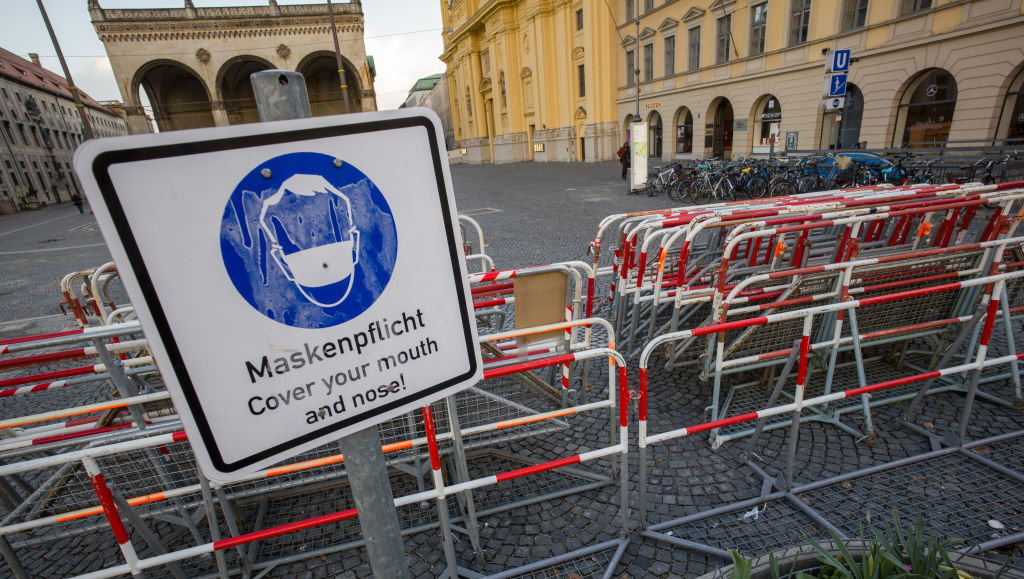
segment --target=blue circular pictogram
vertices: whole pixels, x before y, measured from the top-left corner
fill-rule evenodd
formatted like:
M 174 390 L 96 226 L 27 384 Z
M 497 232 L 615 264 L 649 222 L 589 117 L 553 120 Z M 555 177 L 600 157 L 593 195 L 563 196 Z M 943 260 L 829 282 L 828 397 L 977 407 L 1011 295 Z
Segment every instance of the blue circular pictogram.
M 391 210 L 383 194 L 367 176 L 350 164 L 325 154 L 305 152 L 278 156 L 257 165 L 238 183 L 225 208 L 220 231 L 221 253 L 226 272 L 240 295 L 261 314 L 279 323 L 301 328 L 327 328 L 349 321 L 368 309 L 380 297 L 390 280 L 397 259 L 397 234 Z

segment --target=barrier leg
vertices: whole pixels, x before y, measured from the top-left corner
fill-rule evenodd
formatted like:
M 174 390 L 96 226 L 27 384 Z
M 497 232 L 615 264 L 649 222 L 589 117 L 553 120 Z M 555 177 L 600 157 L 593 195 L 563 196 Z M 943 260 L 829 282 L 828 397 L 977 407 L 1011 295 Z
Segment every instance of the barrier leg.
M 124 515 L 132 524 L 136 531 L 149 546 L 152 551 L 158 555 L 164 555 L 168 552 L 161 542 L 153 533 L 120 493 L 115 490 L 111 490 L 111 495 L 118 509 L 118 513 Z M 175 562 L 170 562 L 167 566 L 171 574 L 177 579 L 185 579 L 185 575 L 182 571 L 179 565 Z
M 858 380 L 858 387 L 863 387 L 867 385 L 866 374 L 864 368 L 864 364 L 862 348 L 860 339 L 859 326 L 857 319 L 856 308 L 850 308 L 848 311 L 853 349 Z M 864 422 L 864 434 L 873 442 L 874 435 L 872 418 L 870 406 L 870 399 L 868 394 L 863 394 L 860 397 Z
M 1015 341 L 1013 334 L 1010 312 L 1009 300 L 1005 298 L 1002 302 L 1001 307 L 1003 322 L 1007 344 L 1007 352 L 1012 353 L 1016 352 Z M 1011 371 L 1011 375 L 1014 385 L 1014 394 L 1015 404 L 1020 408 L 1024 403 L 1024 398 L 1022 398 L 1022 388 L 1018 361 L 1016 359 L 1010 362 Z
M 454 455 L 453 460 L 455 464 L 456 472 L 459 482 L 465 482 L 471 480 L 469 474 L 465 456 L 465 451 L 460 422 L 459 422 L 455 395 L 446 398 L 446 402 L 449 416 L 449 425 L 451 429 Z M 475 503 L 472 490 L 466 490 L 461 495 L 466 515 L 465 527 L 470 539 L 472 548 L 479 563 L 483 565 L 483 553 L 475 507 Z
M 212 540 L 216 542 L 221 539 L 221 534 L 215 506 L 210 489 L 209 483 L 201 471 L 197 472 L 204 504 L 206 507 L 207 520 Z M 221 579 L 228 579 L 228 571 L 224 555 L 222 551 L 218 550 L 214 552 L 219 574 Z
M 959 333 L 952 343 L 948 346 L 937 364 L 929 369 L 936 370 L 945 368 L 967 340 L 974 335 L 978 324 L 983 315 L 984 307 L 980 305 L 965 326 Z M 923 382 L 917 394 L 901 416 L 904 421 L 910 422 L 913 418 L 928 391 L 934 383 L 935 377 Z
M 134 385 L 127 379 L 119 362 L 115 363 L 114 359 L 107 349 L 106 344 L 103 340 L 97 338 L 91 341 L 102 364 L 104 364 L 113 383 L 118 392 L 122 397 L 129 398 L 139 394 Z M 131 405 L 128 409 L 139 430 L 144 430 L 146 426 L 145 416 L 143 408 L 139 405 Z
M 5 536 L 0 536 L 0 554 L 8 565 L 12 573 L 16 579 L 30 579 L 30 575 L 26 572 L 16 554 L 11 547 L 9 542 Z
M 430 458 L 434 489 L 438 492 L 437 507 L 447 568 L 447 577 L 458 577 L 458 568 L 448 510 L 448 504 L 440 461 L 431 409 L 427 406 L 423 406 L 421 410 L 423 416 Z
M 774 406 L 792 370 L 792 368 L 799 356 L 799 340 L 795 340 L 792 349 L 771 393 L 768 401 L 765 406 L 769 407 Z M 767 417 L 760 417 L 745 451 L 748 454 L 754 452 L 758 439 L 768 419 Z
M 806 381 L 811 328 L 813 319 L 813 315 L 807 315 L 804 319 L 803 330 L 801 338 L 797 381 L 794 399 L 795 408 L 792 414 L 792 421 L 788 445 L 788 450 L 786 462 L 786 472 L 785 491 L 791 491 L 794 485 L 794 467 L 797 444 L 799 435 L 800 419 Z
M 236 516 L 229 500 L 222 488 L 217 488 L 216 491 L 217 498 L 224 516 L 225 522 L 232 537 L 237 537 L 242 534 L 237 525 L 238 518 Z M 254 545 L 250 546 L 248 554 L 243 544 L 235 547 L 243 568 L 243 572 L 245 576 L 252 576 L 252 570 L 251 561 L 255 556 Z M 264 495 L 261 500 L 258 512 L 257 520 L 254 526 L 257 530 L 261 528 L 267 505 L 266 495 Z
M 89 477 L 113 533 L 128 567 L 133 576 L 139 577 L 143 575 L 138 566 L 138 557 L 116 508 L 110 491 L 106 484 L 95 460 L 91 457 L 84 457 L 82 462 Z
M 973 371 L 962 413 L 958 436 L 958 441 L 962 445 L 966 442 L 967 430 L 980 378 L 984 368 L 983 364 L 987 357 L 987 350 L 1005 281 L 999 280 L 994 284 L 987 308 L 985 322 L 981 334 L 976 359 L 976 367 Z

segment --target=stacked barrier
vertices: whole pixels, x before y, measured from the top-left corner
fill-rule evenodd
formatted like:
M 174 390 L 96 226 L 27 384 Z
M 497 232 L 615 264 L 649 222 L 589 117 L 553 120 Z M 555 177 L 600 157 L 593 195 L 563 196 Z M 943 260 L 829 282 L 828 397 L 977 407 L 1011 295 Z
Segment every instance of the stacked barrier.
M 799 425 L 811 421 L 824 422 L 862 438 L 874 436 L 872 408 L 905 400 L 904 418 L 911 421 L 926 395 L 952 391 L 964 394 L 957 435 L 963 448 L 974 402 L 980 398 L 1007 406 L 1022 405 L 1018 361 L 1011 324 L 1024 310 L 1024 237 L 1015 234 L 1024 201 L 1018 183 L 995 186 L 876 187 L 616 216 L 604 220 L 592 248 L 593 264 L 578 262 L 496 271 L 486 256 L 480 226 L 463 219 L 468 258 L 479 264 L 469 278 L 484 360 L 484 380 L 463 392 L 378 426 L 404 536 L 434 528 L 447 575 L 473 576 L 465 562 L 486 559 L 479 517 L 617 485 L 620 538 L 504 572 L 497 576 L 573 572 L 572 561 L 606 553 L 604 575 L 610 575 L 625 551 L 629 530 L 626 356 L 616 351 L 617 341 L 639 361 L 639 517 L 647 537 L 719 556 L 726 551 L 673 536 L 669 530 L 729 509 L 750 508 L 781 497 L 800 507 L 793 480 Z M 64 278 L 61 293 L 80 330 L 0 341 L 0 426 L 8 437 L 0 440 L 0 551 L 14 575 L 25 576 L 20 557 L 90 535 L 103 553 L 83 576 L 101 578 L 158 569 L 175 576 L 264 574 L 278 567 L 363 546 L 341 454 L 330 444 L 230 484 L 211 484 L 199 472 L 131 311 L 113 300 L 111 264 Z M 648 448 L 706 432 L 715 446 L 745 436 L 751 450 L 765 431 L 788 429 L 786 464 L 776 476 L 748 463 L 777 492 L 680 519 L 647 525 Z M 712 386 L 707 422 L 661 432 L 648 432 L 648 371 L 656 359 L 667 371 L 692 368 Z M 598 430 L 601 442 L 555 458 L 543 443 L 553 438 L 576 444 Z M 546 276 L 559 282 L 539 299 L 523 289 Z M 611 265 L 600 264 L 604 236 L 618 240 Z M 74 404 L 91 387 L 103 398 Z M 599 295 L 596 279 L 608 277 L 608 295 Z M 862 419 L 859 427 L 839 418 L 855 412 Z M 550 320 L 537 324 L 535 311 L 542 306 Z M 1001 337 L 998 353 L 991 354 L 993 336 Z M 28 410 L 18 402 L 45 400 Z M 591 316 L 608 310 L 611 322 Z

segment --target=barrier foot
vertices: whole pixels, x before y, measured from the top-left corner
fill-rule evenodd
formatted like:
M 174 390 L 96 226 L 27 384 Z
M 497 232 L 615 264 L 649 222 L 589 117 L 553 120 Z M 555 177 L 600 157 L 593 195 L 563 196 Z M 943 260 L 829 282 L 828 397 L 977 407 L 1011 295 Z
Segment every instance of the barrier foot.
M 160 555 L 165 555 L 168 551 L 134 510 L 125 499 L 117 490 L 111 489 L 111 494 L 120 514 L 128 520 L 141 537 L 149 546 L 153 553 Z M 185 579 L 185 575 L 180 567 L 177 563 L 171 562 L 166 565 L 171 574 L 177 579 Z
M 17 579 L 30 579 L 30 575 L 25 570 L 22 566 L 17 556 L 11 547 L 9 542 L 5 536 L 0 536 L 0 554 L 8 565 L 10 570 Z

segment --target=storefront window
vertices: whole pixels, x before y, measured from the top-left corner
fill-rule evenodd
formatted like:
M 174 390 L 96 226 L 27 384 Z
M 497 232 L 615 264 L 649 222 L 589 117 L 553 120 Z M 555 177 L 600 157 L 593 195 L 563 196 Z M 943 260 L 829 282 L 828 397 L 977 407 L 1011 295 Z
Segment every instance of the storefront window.
M 1005 139 L 1005 145 L 1024 145 L 1024 71 L 1021 71 L 1011 83 L 1004 102 L 999 124 L 999 130 L 996 136 L 997 139 Z
M 765 146 L 770 145 L 773 137 L 777 145 L 780 139 L 782 116 L 781 106 L 778 100 L 773 96 L 769 95 L 765 101 L 757 118 L 760 123 L 759 139 L 760 144 Z
M 687 108 L 677 113 L 676 142 L 676 153 L 692 153 L 693 149 L 693 118 L 691 113 Z
M 909 86 L 899 108 L 897 119 L 897 131 L 894 145 L 914 148 L 942 145 L 948 140 L 957 98 L 957 88 L 956 81 L 950 73 L 942 69 L 933 69 L 922 75 L 920 79 Z

